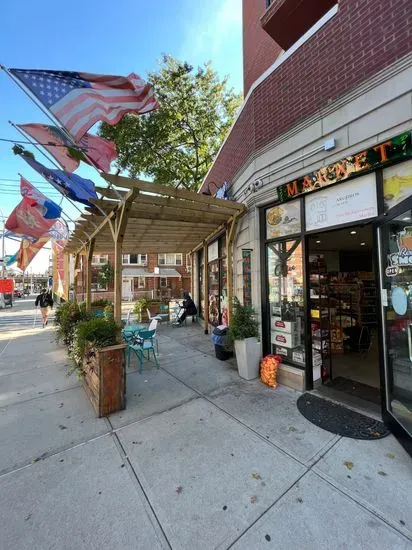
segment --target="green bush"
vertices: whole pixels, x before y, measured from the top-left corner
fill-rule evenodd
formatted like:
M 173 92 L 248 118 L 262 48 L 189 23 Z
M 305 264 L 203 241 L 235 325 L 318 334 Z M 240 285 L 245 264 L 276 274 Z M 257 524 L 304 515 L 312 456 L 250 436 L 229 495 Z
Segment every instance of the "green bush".
M 243 340 L 247 338 L 254 337 L 259 338 L 258 324 L 254 309 L 249 306 L 242 305 L 236 296 L 233 300 L 233 312 L 230 320 L 229 333 L 231 341 L 238 340 Z
M 74 366 L 70 373 L 76 370 L 79 376 L 83 376 L 83 359 L 87 357 L 87 353 L 93 354 L 96 350 L 117 344 L 117 326 L 113 318 L 93 318 L 89 320 L 81 322 L 77 325 L 74 332 L 73 343 L 70 352 L 70 356 L 74 363 Z
M 70 350 L 73 340 L 73 336 L 75 328 L 78 323 L 90 319 L 90 314 L 86 310 L 84 303 L 80 304 L 72 302 L 64 302 L 56 309 L 55 316 L 55 325 L 57 326 L 56 335 L 57 341 L 64 343 Z
M 111 301 L 107 299 L 101 298 L 102 299 L 97 299 L 91 302 L 91 306 L 94 307 L 105 307 L 109 305 L 113 305 Z

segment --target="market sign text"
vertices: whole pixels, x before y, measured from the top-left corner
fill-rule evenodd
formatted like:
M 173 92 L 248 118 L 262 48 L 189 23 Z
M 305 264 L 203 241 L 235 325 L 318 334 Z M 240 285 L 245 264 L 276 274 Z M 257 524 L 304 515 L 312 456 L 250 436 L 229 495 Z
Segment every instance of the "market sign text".
M 280 202 L 285 202 L 304 194 L 309 193 L 371 170 L 408 158 L 412 156 L 412 136 L 411 132 L 406 132 L 392 139 L 356 154 L 345 158 L 341 160 L 288 183 L 281 185 L 278 189 L 279 198 Z

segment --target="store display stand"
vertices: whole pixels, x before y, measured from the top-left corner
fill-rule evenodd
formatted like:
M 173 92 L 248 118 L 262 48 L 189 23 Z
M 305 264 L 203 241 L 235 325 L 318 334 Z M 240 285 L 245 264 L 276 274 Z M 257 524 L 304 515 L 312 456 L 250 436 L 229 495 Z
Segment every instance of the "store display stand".
M 309 257 L 310 283 L 310 308 L 312 351 L 312 358 L 315 386 L 317 380 L 322 380 L 323 383 L 331 379 L 331 351 L 330 310 L 328 280 L 325 263 L 323 254 Z

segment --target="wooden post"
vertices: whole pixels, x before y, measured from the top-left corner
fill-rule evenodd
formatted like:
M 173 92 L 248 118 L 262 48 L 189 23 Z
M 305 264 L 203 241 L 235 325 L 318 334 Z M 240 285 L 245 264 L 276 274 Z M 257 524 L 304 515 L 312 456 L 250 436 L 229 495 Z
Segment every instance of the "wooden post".
M 122 284 L 122 250 L 125 232 L 127 227 L 130 211 L 134 200 L 139 192 L 137 189 L 131 191 L 121 209 L 116 213 L 114 233 L 114 314 L 114 320 L 119 326 L 121 323 Z
M 209 315 L 209 295 L 208 272 L 208 246 L 207 242 L 204 246 L 204 252 L 203 256 L 204 262 L 204 273 L 203 277 L 204 289 L 204 322 L 205 324 L 204 333 L 208 335 Z
M 86 311 L 90 312 L 91 308 L 91 288 L 92 266 L 91 268 L 93 255 L 94 250 L 95 240 L 93 237 L 90 241 L 86 248 Z
M 226 234 L 226 243 L 227 265 L 227 279 L 228 301 L 228 324 L 230 325 L 232 315 L 233 307 L 233 288 L 234 284 L 233 279 L 233 245 L 235 230 L 237 223 L 237 217 L 235 216 L 230 224 L 227 229 Z
M 114 246 L 114 318 L 117 324 L 120 324 L 121 320 L 122 277 L 122 251 L 123 239 L 121 235 L 117 235 L 115 239 Z
M 194 298 L 195 283 L 194 270 L 194 253 L 192 253 L 188 256 L 190 257 L 191 275 L 191 288 L 190 290 L 191 294 L 193 300 Z
M 81 254 L 77 253 L 74 256 L 74 277 L 73 284 L 74 290 L 73 299 L 74 303 L 77 303 L 77 290 L 78 276 L 78 272 L 80 260 L 80 255 Z

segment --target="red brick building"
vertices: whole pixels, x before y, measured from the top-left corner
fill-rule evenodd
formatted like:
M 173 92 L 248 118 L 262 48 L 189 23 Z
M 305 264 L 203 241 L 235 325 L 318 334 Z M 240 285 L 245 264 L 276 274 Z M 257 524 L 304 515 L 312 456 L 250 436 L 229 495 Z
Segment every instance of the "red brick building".
M 401 327 L 412 315 L 408 274 L 404 267 L 412 256 L 405 238 L 412 230 L 412 4 L 410 0 L 243 0 L 243 30 L 244 102 L 236 120 L 205 179 L 200 191 L 207 193 L 227 183 L 228 197 L 245 203 L 249 210 L 238 225 L 233 261 L 235 293 L 258 311 L 261 328 L 262 354 L 275 353 L 284 357 L 279 381 L 301 390 L 334 384 L 337 378 L 372 388 L 381 400 L 384 420 L 399 434 L 412 434 L 412 369 L 406 374 L 401 356 L 409 357 L 408 341 Z M 194 264 L 196 301 L 202 305 L 201 253 Z M 359 351 L 362 343 L 368 350 L 359 365 L 349 352 Z M 398 293 L 406 309 L 390 298 Z M 223 284 L 216 282 L 217 296 Z M 209 277 L 213 280 L 213 269 L 209 266 Z
M 178 253 L 172 254 L 124 254 L 122 260 L 122 300 L 134 300 L 140 298 L 181 298 L 184 289 L 190 292 L 191 280 L 190 266 L 185 254 Z M 94 255 L 92 262 L 92 299 L 107 297 L 109 300 L 113 295 L 113 283 L 104 284 L 99 274 L 105 264 L 113 265 L 113 253 L 107 254 Z M 85 284 L 84 277 L 85 270 L 81 270 L 78 280 L 78 295 L 84 293 Z

